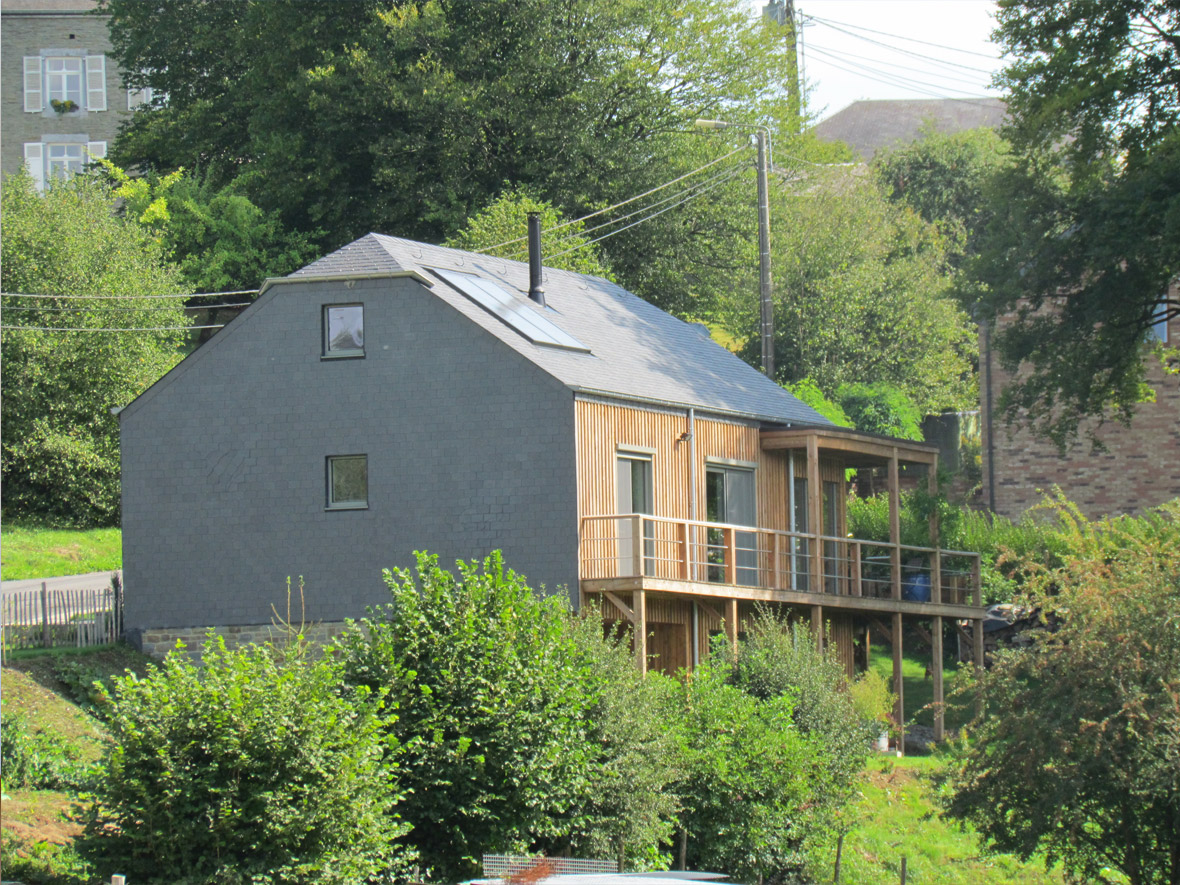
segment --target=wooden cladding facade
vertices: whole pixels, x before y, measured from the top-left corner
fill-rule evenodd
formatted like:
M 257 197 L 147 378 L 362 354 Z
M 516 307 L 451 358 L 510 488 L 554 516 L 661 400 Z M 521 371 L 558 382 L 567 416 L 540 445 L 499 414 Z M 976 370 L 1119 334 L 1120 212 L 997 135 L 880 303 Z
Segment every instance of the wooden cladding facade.
M 759 423 L 697 414 L 691 424 L 695 440 L 690 440 L 688 411 L 635 406 L 594 399 L 580 399 L 576 402 L 578 517 L 620 514 L 616 485 L 616 460 L 620 454 L 636 454 L 651 458 L 653 486 L 652 514 L 677 519 L 705 519 L 706 471 L 711 464 L 731 463 L 755 467 L 758 527 L 789 531 L 788 452 L 761 450 Z M 832 458 L 820 461 L 821 481 L 838 483 L 838 532 L 845 532 L 844 502 L 846 491 L 843 463 Z M 806 456 L 801 450 L 795 457 L 795 476 L 806 477 Z M 693 476 L 696 484 L 696 513 L 691 512 Z M 695 472 L 691 460 L 695 448 Z

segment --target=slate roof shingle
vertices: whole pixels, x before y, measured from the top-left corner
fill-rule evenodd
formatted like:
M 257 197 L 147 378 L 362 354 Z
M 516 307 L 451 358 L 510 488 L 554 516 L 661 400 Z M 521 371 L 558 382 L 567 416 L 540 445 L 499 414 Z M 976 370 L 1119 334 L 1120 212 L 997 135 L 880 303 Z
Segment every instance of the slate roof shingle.
M 905 99 L 856 101 L 815 125 L 811 130 L 821 141 L 841 141 L 847 143 L 862 162 L 871 162 L 878 152 L 918 141 L 923 125 L 931 122 L 937 132 L 953 133 L 981 127 L 997 128 L 1004 122 L 1006 107 L 1002 99 L 985 97 L 967 99 L 933 99 L 915 100 Z
M 772 423 L 796 425 L 831 425 L 827 419 L 711 340 L 701 326 L 681 321 L 606 279 L 545 267 L 543 281 L 547 307 L 543 309 L 528 300 L 528 264 L 371 233 L 291 274 L 289 278 L 375 275 L 414 271 L 433 281 L 433 294 L 575 391 L 741 416 Z M 432 268 L 475 274 L 498 284 L 591 349 L 589 354 L 534 344 L 431 273 Z

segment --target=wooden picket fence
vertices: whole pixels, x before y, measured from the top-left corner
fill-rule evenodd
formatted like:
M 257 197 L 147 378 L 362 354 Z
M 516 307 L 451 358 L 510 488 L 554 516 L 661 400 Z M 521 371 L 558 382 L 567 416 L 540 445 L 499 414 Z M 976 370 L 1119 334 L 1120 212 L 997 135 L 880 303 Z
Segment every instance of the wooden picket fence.
M 4 594 L 0 608 L 0 625 L 3 651 L 40 647 L 91 646 L 114 642 L 121 636 L 123 623 L 122 589 L 116 580 L 108 587 L 81 589 L 50 589 L 43 583 L 40 589 Z

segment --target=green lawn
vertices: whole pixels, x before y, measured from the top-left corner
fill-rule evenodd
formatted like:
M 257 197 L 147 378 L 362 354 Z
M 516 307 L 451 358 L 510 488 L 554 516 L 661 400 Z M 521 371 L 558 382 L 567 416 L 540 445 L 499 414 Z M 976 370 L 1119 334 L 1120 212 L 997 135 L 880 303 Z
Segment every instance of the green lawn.
M 115 528 L 80 530 L 36 528 L 5 524 L 0 530 L 0 563 L 3 580 L 14 580 L 52 577 L 101 571 L 112 571 L 122 567 L 121 531 Z
M 849 828 L 842 851 L 841 885 L 876 885 L 899 882 L 902 858 L 907 860 L 907 883 L 945 883 L 949 885 L 1008 885 L 1063 882 L 1059 871 L 1046 871 L 1043 862 L 1033 860 L 1026 864 L 1009 855 L 991 854 L 982 851 L 976 834 L 939 817 L 935 799 L 938 789 L 936 778 L 946 763 L 941 756 L 903 758 L 879 757 L 871 760 L 861 779 L 859 795 L 848 815 Z M 815 853 L 811 859 L 815 883 L 832 883 L 834 878 L 835 844 Z
M 903 651 L 903 671 L 905 714 L 907 722 L 915 722 L 933 728 L 933 710 L 929 706 L 933 701 L 933 679 L 926 676 L 926 669 L 930 662 L 930 647 L 916 642 L 915 638 L 907 634 Z M 887 679 L 892 689 L 893 662 L 891 647 L 882 641 L 875 641 L 870 650 L 870 667 Z M 947 706 L 945 724 L 948 734 L 952 734 L 969 721 L 973 713 L 971 708 Z M 950 695 L 953 678 L 958 670 L 952 642 L 944 641 L 944 647 L 950 654 L 944 658 L 944 698 L 948 701 L 953 701 Z

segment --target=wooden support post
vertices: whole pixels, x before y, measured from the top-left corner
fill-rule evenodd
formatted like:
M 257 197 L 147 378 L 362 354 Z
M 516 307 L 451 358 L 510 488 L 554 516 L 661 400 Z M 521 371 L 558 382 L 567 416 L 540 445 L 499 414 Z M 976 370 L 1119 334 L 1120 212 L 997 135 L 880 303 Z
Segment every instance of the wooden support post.
M 973 621 L 973 638 L 974 664 L 979 672 L 977 675 L 982 676 L 985 665 L 983 618 L 978 618 Z M 976 699 L 976 710 L 977 716 L 983 716 L 983 696 L 981 690 Z
M 677 524 L 678 531 L 679 561 L 679 576 L 681 580 L 690 580 L 690 560 L 689 531 L 687 522 L 681 522 Z
M 903 755 L 905 751 L 905 718 L 902 641 L 903 622 L 901 612 L 893 613 L 892 643 L 893 647 L 893 688 L 896 698 L 894 714 L 898 728 L 897 748 Z
M 643 521 L 640 515 L 631 516 L 632 526 L 632 566 L 631 576 L 642 577 L 644 573 L 644 564 L 643 560 L 644 548 Z
M 770 586 L 775 589 L 783 589 L 780 579 L 780 541 L 781 537 L 777 531 L 771 533 L 771 555 L 772 559 L 771 568 L 771 581 Z
M 982 606 L 981 587 L 981 562 L 980 557 L 977 553 L 972 559 L 971 572 L 973 604 L 978 607 Z
M 850 544 L 851 550 L 851 576 L 852 584 L 850 589 L 851 595 L 859 597 L 863 595 L 862 578 L 862 554 L 861 545 L 858 541 L 854 541 Z
M 727 637 L 729 641 L 733 658 L 736 661 L 738 654 L 738 600 L 734 599 L 729 599 L 725 601 L 726 608 L 725 611 L 725 626 Z
M 891 593 L 894 600 L 901 600 L 901 562 L 900 539 L 900 502 L 898 449 L 893 447 L 888 469 L 888 492 L 889 508 L 891 556 Z
M 943 679 L 943 618 L 935 615 L 932 619 L 931 639 L 932 667 L 934 714 L 934 741 L 941 742 L 945 737 L 944 688 Z
M 823 605 L 813 605 L 811 608 L 811 627 L 816 644 L 817 651 L 822 654 L 824 647 L 824 638 Z
M 822 499 L 822 486 L 819 461 L 818 442 L 816 436 L 812 435 L 807 438 L 807 473 L 809 549 L 810 558 L 809 581 L 809 591 L 815 593 L 823 593 L 823 568 L 821 535 L 823 524 Z
M 646 592 L 641 589 L 633 592 L 632 597 L 632 610 L 634 614 L 634 638 L 635 652 L 640 673 L 644 675 L 647 673 L 647 663 L 648 657 L 647 648 L 646 609 Z
M 42 626 L 42 643 L 43 647 L 48 648 L 51 646 L 49 621 L 47 583 L 43 581 L 41 584 L 41 604 Z
M 735 539 L 735 530 L 731 528 L 724 528 L 723 533 L 725 551 L 724 555 L 725 565 L 725 583 L 732 586 L 737 584 L 736 577 L 736 567 L 737 555 Z

